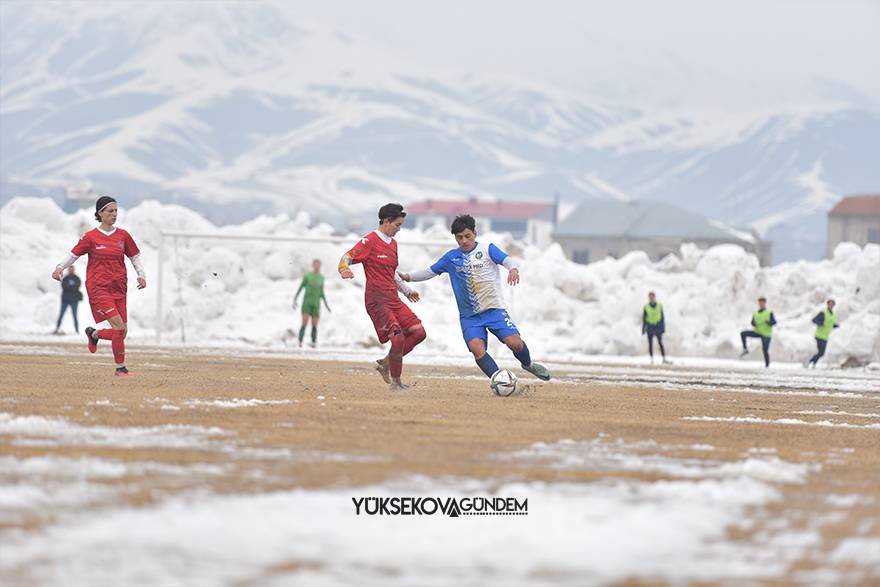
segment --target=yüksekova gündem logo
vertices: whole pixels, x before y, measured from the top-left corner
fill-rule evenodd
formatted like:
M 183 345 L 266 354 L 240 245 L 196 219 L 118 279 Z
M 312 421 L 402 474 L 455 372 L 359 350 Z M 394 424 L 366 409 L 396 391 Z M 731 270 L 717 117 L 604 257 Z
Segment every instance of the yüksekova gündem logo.
M 356 515 L 385 516 L 423 516 L 444 515 L 449 517 L 470 516 L 483 516 L 528 515 L 528 499 L 507 498 L 497 497 L 492 498 L 480 497 L 447 498 L 429 497 L 352 497 Z

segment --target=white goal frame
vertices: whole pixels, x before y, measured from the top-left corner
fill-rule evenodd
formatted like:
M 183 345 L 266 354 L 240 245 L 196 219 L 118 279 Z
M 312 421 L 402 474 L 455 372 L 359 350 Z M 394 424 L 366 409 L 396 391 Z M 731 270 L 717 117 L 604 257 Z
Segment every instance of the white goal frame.
M 230 234 L 178 231 L 160 231 L 158 252 L 157 286 L 155 328 L 155 344 L 161 344 L 163 311 L 164 307 L 163 298 L 164 266 L 165 246 L 166 240 L 175 241 L 189 239 L 255 241 L 299 242 L 308 243 L 330 243 L 345 244 L 354 242 L 351 236 L 313 237 L 290 235 Z M 397 241 L 399 246 L 419 246 L 427 248 L 440 248 L 449 249 L 455 247 L 455 243 L 451 241 L 436 241 L 420 240 L 418 241 Z M 340 255 L 344 254 L 344 250 Z

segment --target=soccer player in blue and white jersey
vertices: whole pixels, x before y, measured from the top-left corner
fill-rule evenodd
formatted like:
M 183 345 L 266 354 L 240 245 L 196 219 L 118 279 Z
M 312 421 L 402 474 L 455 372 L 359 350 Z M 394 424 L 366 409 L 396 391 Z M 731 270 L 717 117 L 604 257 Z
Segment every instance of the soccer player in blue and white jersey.
M 475 219 L 469 215 L 460 215 L 452 222 L 451 229 L 459 246 L 449 251 L 427 269 L 410 273 L 398 273 L 404 281 L 423 281 L 448 273 L 458 307 L 463 336 L 478 365 L 489 378 L 498 370 L 497 364 L 487 352 L 487 331 L 491 332 L 509 348 L 525 370 L 545 381 L 550 379 L 550 372 L 543 366 L 531 361 L 530 352 L 506 309 L 502 293 L 499 266 L 504 266 L 508 271 L 507 283 L 514 287 L 520 280 L 517 262 L 495 245 L 476 242 Z

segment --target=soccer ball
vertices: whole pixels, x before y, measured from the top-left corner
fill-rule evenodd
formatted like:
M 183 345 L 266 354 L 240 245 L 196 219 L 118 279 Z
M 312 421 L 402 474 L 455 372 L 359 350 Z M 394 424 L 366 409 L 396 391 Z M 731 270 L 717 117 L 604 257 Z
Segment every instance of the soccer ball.
M 516 389 L 517 377 L 510 371 L 506 369 L 500 369 L 492 375 L 490 382 L 490 387 L 496 395 L 506 397 L 512 395 Z

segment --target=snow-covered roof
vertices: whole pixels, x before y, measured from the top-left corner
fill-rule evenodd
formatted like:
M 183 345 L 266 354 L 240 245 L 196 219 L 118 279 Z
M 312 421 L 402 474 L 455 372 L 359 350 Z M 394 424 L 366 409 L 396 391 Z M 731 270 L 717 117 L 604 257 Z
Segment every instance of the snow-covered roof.
M 557 236 L 615 237 L 640 238 L 681 238 L 685 239 L 730 241 L 735 240 L 753 243 L 755 237 L 744 231 L 736 230 L 719 222 L 710 220 L 698 214 L 662 202 L 645 200 L 621 201 L 606 199 L 592 199 L 583 202 L 559 224 L 555 232 Z

